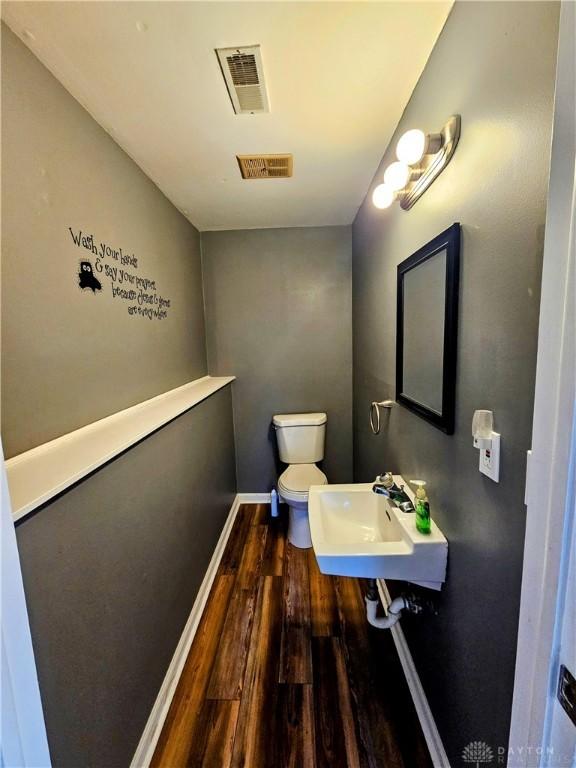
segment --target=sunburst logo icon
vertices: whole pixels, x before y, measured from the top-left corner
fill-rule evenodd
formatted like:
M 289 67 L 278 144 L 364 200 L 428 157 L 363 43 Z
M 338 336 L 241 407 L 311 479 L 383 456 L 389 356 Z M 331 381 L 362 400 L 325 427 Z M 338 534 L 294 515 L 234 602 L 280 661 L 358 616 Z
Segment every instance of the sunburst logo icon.
M 483 741 L 472 741 L 463 749 L 462 756 L 463 762 L 474 764 L 478 768 L 483 764 L 491 763 L 494 759 L 491 747 Z

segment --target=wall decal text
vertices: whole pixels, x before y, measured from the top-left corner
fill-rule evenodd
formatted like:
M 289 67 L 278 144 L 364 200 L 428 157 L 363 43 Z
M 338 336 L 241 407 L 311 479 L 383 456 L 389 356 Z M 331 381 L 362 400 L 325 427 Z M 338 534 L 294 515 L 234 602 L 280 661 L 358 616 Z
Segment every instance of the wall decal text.
M 96 242 L 93 233 L 87 233 L 80 229 L 76 231 L 69 227 L 70 236 L 75 246 L 87 250 L 92 254 L 94 265 L 89 260 L 80 261 L 79 284 L 81 288 L 91 289 L 94 293 L 102 289 L 101 277 L 106 278 L 113 298 L 127 303 L 127 311 L 130 316 L 161 320 L 167 318 L 171 305 L 171 300 L 161 295 L 154 280 L 135 273 L 139 268 L 139 260 L 134 254 L 124 251 L 121 247 L 116 248 L 103 241 Z

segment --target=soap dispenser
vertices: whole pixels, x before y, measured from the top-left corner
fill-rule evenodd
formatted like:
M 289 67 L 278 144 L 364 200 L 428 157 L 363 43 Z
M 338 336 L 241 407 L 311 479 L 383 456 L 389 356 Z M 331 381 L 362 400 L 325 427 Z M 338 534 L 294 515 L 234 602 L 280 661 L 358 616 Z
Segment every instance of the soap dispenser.
M 426 482 L 421 480 L 413 480 L 411 483 L 417 487 L 416 496 L 415 512 L 416 520 L 416 527 L 419 532 L 423 534 L 430 534 L 431 530 L 430 511 L 429 504 L 425 490 Z

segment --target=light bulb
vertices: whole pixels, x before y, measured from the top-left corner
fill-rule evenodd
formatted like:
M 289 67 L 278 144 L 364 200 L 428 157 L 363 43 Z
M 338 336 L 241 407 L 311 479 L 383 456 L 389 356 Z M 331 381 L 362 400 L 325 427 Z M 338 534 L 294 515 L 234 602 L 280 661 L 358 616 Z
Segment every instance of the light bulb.
M 396 154 L 399 161 L 406 164 L 411 165 L 418 163 L 422 158 L 426 150 L 427 138 L 423 131 L 416 129 L 412 129 L 405 133 L 399 140 L 396 149 Z
M 373 190 L 372 201 L 375 207 L 382 209 L 388 208 L 391 205 L 395 198 L 395 193 L 393 189 L 384 183 L 379 185 Z
M 407 184 L 410 178 L 410 168 L 405 162 L 393 162 L 386 170 L 384 174 L 384 181 L 392 190 L 397 191 L 403 189 Z

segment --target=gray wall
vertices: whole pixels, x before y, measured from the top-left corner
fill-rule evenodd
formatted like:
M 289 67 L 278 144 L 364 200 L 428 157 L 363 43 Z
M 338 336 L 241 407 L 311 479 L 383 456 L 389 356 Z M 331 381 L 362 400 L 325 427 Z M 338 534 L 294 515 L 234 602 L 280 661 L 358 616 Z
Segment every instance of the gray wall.
M 542 248 L 551 125 L 558 8 L 556 3 L 460 3 L 455 5 L 411 99 L 372 186 L 392 159 L 397 138 L 410 127 L 437 130 L 451 113 L 462 115 L 462 136 L 452 163 L 408 213 L 397 206 L 378 212 L 367 197 L 353 225 L 355 474 L 358 481 L 369 481 L 384 468 L 427 480 L 432 514 L 450 541 L 448 579 L 439 601 L 440 616 L 403 620 L 403 628 L 453 767 L 462 764 L 462 749 L 471 740 L 485 740 L 494 750 L 507 744 L 513 681 L 525 521 L 524 492 L 526 451 L 530 446 Z M 463 227 L 457 386 L 456 432 L 451 438 L 398 405 L 378 437 L 370 433 L 367 416 L 369 401 L 393 396 L 395 379 L 396 265 L 457 220 Z M 501 481 L 498 485 L 478 473 L 478 452 L 472 448 L 470 430 L 473 411 L 478 408 L 494 409 L 497 431 L 502 433 Z
M 6 455 L 13 455 L 118 410 L 204 375 L 207 371 L 199 235 L 140 170 L 4 25 L 2 29 L 2 349 L 3 439 Z M 236 491 L 231 391 L 226 388 L 170 423 L 20 523 L 17 534 L 53 765 L 63 766 L 128 766 L 189 614 Z M 89 259 L 95 267 L 98 256 L 74 244 L 67 228 L 81 229 L 138 259 L 138 267 L 123 265 L 110 254 L 100 263 L 157 281 L 147 292 L 171 300 L 166 319 L 152 319 L 127 312 L 138 301 L 113 298 L 111 278 L 97 272 L 103 291 L 81 291 L 78 282 L 79 261 Z
M 148 398 L 206 374 L 206 364 L 199 235 L 126 154 L 8 29 L 2 24 L 2 350 L 2 434 L 5 453 L 8 457 Z M 112 280 L 103 272 L 97 274 L 103 289 L 95 294 L 78 286 L 79 261 L 87 258 L 95 268 L 98 256 L 74 243 L 68 229 L 93 234 L 97 251 L 101 241 L 138 259 L 138 267 L 128 266 L 108 255 L 100 264 L 156 281 L 156 295 L 171 300 L 166 319 L 157 320 L 127 313 L 138 301 L 112 297 Z M 117 272 L 116 287 L 125 288 L 120 280 Z
M 235 494 L 235 472 L 230 387 L 225 388 L 164 427 L 18 525 L 17 536 L 52 761 L 55 766 L 127 767 L 131 760 L 189 614 Z
M 202 233 L 202 246 L 209 369 L 214 376 L 232 373 L 238 377 L 234 391 L 234 408 L 239 490 L 249 492 L 267 492 L 276 483 L 275 440 L 270 430 L 271 418 L 277 412 L 323 411 L 328 413 L 326 453 L 323 467 L 331 482 L 350 481 L 352 473 L 351 227 L 321 227 L 217 232 Z

